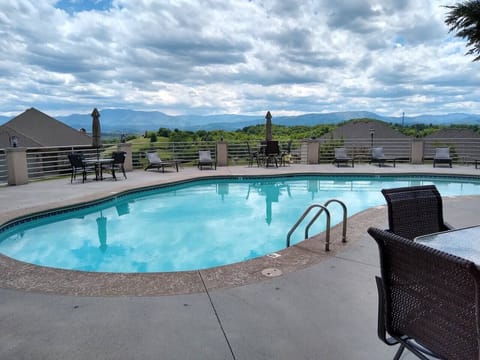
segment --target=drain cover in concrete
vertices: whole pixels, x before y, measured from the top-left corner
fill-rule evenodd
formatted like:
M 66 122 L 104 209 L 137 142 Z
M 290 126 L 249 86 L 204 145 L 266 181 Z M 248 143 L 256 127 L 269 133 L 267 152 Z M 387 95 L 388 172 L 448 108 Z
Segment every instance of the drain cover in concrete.
M 267 254 L 266 256 L 272 258 L 276 258 L 281 256 L 280 254 L 276 253 L 269 253 L 271 254 Z
M 276 277 L 282 275 L 282 271 L 280 269 L 274 268 L 267 268 L 261 271 L 264 276 L 271 277 Z

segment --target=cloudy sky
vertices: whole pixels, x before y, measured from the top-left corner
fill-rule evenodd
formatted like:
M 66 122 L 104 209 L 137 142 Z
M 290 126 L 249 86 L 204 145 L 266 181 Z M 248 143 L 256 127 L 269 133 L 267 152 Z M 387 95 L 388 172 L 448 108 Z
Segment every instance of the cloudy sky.
M 53 116 L 75 113 L 89 113 L 95 107 L 161 111 L 170 114 L 264 114 L 267 109 L 276 115 L 364 110 L 392 116 L 461 112 L 480 113 L 480 62 L 474 63 L 466 53 L 465 41 L 450 34 L 444 20 L 447 9 L 442 6 L 458 2 L 448 0 L 184 0 L 17 0 L 0 2 L 0 115 L 14 116 L 32 106 Z

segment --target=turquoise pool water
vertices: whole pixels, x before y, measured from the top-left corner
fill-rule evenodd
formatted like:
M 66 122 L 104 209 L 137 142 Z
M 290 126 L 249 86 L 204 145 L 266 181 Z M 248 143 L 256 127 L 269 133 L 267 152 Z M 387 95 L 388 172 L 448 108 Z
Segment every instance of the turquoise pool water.
M 480 182 L 469 178 L 383 177 L 294 176 L 279 178 L 245 178 L 201 180 L 119 196 L 95 205 L 35 217 L 0 229 L 0 253 L 18 260 L 39 265 L 65 269 L 102 272 L 152 272 L 196 270 L 243 261 L 286 248 L 286 234 L 306 208 L 313 203 L 322 204 L 333 198 L 343 201 L 346 205 L 350 216 L 362 210 L 386 203 L 380 192 L 382 188 L 431 184 L 435 184 L 443 196 L 462 195 L 480 195 Z M 342 211 L 339 205 L 333 203 L 329 206 L 332 216 L 332 226 L 342 220 Z M 309 233 L 314 234 L 324 230 L 325 220 L 323 215 Z M 302 241 L 304 229 L 302 225 L 292 238 L 292 244 Z

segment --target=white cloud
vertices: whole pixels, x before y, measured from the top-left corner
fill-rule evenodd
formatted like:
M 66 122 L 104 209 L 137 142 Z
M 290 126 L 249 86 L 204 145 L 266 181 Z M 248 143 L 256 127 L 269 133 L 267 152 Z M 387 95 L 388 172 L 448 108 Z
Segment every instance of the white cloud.
M 442 6 L 455 3 L 451 0 L 406 1 L 402 0 L 337 0 L 334 7 L 329 1 L 246 0 L 160 1 L 99 1 L 96 8 L 82 8 L 81 1 L 20 0 L 0 3 L 0 113 L 15 114 L 34 106 L 52 115 L 79 112 L 90 112 L 93 107 L 106 108 L 118 107 L 161 111 L 172 114 L 238 113 L 243 114 L 263 114 L 267 108 L 279 114 L 356 110 L 366 110 L 389 115 L 404 111 L 408 114 L 457 112 L 466 111 L 480 113 L 478 64 L 464 54 L 466 50 L 464 41 L 452 37 L 443 21 L 447 10 Z

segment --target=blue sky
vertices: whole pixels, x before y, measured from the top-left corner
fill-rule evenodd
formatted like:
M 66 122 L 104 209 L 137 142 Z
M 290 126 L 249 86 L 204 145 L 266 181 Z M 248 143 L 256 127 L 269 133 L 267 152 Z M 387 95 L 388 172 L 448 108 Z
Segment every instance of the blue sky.
M 338 0 L 334 2 L 327 0 L 204 0 L 200 1 L 110 0 L 87 1 L 73 0 L 18 0 L 0 2 L 0 115 L 13 116 L 33 106 L 53 116 L 75 113 L 90 113 L 92 109 L 121 108 L 162 111 L 168 114 L 264 114 L 268 109 L 277 115 L 365 110 L 392 116 L 464 112 L 480 114 L 480 63 L 474 63 L 466 54 L 465 41 L 454 37 L 444 23 L 446 9 L 442 6 L 456 3 L 450 0 Z
M 85 0 L 61 0 L 56 2 L 55 3 L 54 7 L 64 10 L 70 14 L 74 14 L 78 12 L 85 11 L 95 11 L 93 10 L 102 11 L 106 11 L 112 7 L 112 0 L 83 1 Z

